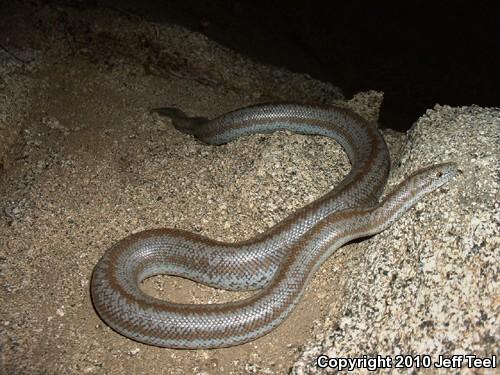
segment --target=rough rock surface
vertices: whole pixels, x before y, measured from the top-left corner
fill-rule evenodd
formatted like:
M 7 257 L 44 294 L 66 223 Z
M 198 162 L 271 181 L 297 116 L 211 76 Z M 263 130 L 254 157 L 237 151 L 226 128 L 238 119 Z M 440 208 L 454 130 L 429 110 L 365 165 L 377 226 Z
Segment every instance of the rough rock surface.
M 291 372 L 297 374 L 326 372 L 316 366 L 316 356 L 359 358 L 363 356 L 430 355 L 436 362 L 440 355 L 473 355 L 484 357 L 499 356 L 500 329 L 498 324 L 499 296 L 500 235 L 499 231 L 500 217 L 499 187 L 500 165 L 500 109 L 480 108 L 476 106 L 457 108 L 437 106 L 423 115 L 410 132 L 399 163 L 405 167 L 395 169 L 394 177 L 399 180 L 405 170 L 413 170 L 419 166 L 450 159 L 458 163 L 461 174 L 408 213 L 388 230 L 366 242 L 368 248 L 359 263 L 350 269 L 351 275 L 343 302 L 345 308 L 341 318 L 334 322 L 327 320 L 316 342 L 308 344 Z M 398 372 L 394 365 L 383 372 Z M 409 373 L 417 371 L 415 363 Z M 360 369 L 358 373 L 368 373 L 367 369 Z M 450 370 L 440 369 L 445 374 Z

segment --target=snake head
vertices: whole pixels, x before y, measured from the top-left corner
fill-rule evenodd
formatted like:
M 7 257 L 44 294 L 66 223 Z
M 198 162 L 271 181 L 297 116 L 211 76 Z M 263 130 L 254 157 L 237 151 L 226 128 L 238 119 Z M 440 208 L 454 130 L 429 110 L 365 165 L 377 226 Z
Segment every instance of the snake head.
M 433 191 L 442 186 L 454 177 L 458 172 L 457 164 L 452 162 L 448 162 L 425 167 L 417 171 L 408 177 L 405 183 L 408 184 L 413 192 L 420 197 Z

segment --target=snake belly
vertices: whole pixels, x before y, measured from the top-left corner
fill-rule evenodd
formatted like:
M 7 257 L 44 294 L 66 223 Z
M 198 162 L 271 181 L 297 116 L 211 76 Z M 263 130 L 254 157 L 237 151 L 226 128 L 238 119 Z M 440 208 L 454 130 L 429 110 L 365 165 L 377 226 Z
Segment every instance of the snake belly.
M 295 212 L 268 230 L 250 239 L 232 243 L 217 241 L 188 231 L 166 228 L 143 231 L 126 237 L 107 250 L 94 268 L 90 285 L 92 301 L 99 316 L 115 331 L 136 341 L 162 347 L 193 349 L 227 347 L 251 341 L 269 332 L 284 321 L 299 301 L 309 281 L 321 264 L 342 245 L 354 239 L 375 234 L 387 228 L 424 195 L 444 184 L 456 174 L 456 164 L 447 163 L 423 169 L 412 175 L 379 202 L 380 197 L 387 181 L 390 165 L 388 149 L 376 125 L 344 108 L 325 108 L 293 104 L 269 104 L 243 108 L 210 120 L 199 117 L 189 117 L 176 108 L 161 108 L 152 111 L 171 118 L 173 125 L 180 131 L 191 134 L 207 144 L 220 145 L 246 135 L 286 130 L 298 133 L 331 137 L 341 144 L 350 159 L 351 171 L 334 189 Z M 145 279 L 160 273 L 184 277 L 213 287 L 231 290 L 259 290 L 253 296 L 239 301 L 219 304 L 182 304 L 156 299 L 140 290 L 140 283 Z

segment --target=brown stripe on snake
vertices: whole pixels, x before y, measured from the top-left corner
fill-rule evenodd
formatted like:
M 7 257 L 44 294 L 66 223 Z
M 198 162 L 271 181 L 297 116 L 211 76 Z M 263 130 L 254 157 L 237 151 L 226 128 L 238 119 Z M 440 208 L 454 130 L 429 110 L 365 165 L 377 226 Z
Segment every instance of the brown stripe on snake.
M 209 121 L 202 118 L 190 118 L 177 109 L 165 108 L 156 110 L 159 114 L 170 116 L 176 129 L 193 135 L 207 143 L 222 144 L 249 134 L 286 130 L 304 134 L 328 136 L 337 140 L 346 150 L 352 165 L 351 171 L 337 187 L 317 200 L 300 209 L 267 231 L 250 239 L 234 243 L 216 241 L 193 233 L 168 228 L 144 231 L 127 237 L 106 251 L 94 269 L 91 282 L 91 294 L 96 311 L 109 326 L 125 336 L 144 343 L 165 347 L 198 349 L 232 346 L 253 340 L 269 332 L 283 321 L 297 304 L 311 278 L 319 266 L 342 245 L 353 239 L 375 234 L 385 229 L 426 194 L 438 188 L 455 175 L 456 165 L 449 163 L 426 168 L 409 177 L 382 201 L 378 201 L 387 180 L 389 168 L 389 157 L 386 145 L 376 126 L 345 109 L 335 108 L 329 109 L 291 104 L 249 106 Z M 140 284 L 145 278 L 164 273 L 184 277 L 216 287 L 235 290 L 261 289 L 248 299 L 222 304 L 180 304 L 156 299 L 141 291 Z

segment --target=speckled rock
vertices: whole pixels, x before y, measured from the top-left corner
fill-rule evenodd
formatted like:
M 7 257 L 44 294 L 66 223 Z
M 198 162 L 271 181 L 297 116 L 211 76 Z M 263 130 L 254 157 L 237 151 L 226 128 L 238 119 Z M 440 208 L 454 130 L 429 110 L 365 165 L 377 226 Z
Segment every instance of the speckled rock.
M 334 324 L 328 319 L 316 341 L 309 343 L 294 366 L 292 374 L 326 373 L 315 364 L 318 356 L 354 358 L 379 355 L 392 356 L 408 354 L 426 356 L 437 362 L 440 355 L 475 355 L 479 357 L 490 357 L 499 353 L 500 332 L 498 322 L 499 269 L 500 261 L 500 205 L 499 201 L 500 151 L 500 110 L 495 108 L 464 107 L 458 108 L 437 105 L 433 110 L 428 110 L 412 128 L 400 160 L 393 172 L 391 182 L 402 180 L 403 176 L 421 166 L 442 161 L 456 161 L 461 173 L 452 181 L 426 198 L 388 230 L 359 245 L 365 248 L 364 256 L 357 265 L 350 270 L 351 278 L 346 289 L 347 294 L 341 302 L 344 307 L 343 316 Z M 390 373 L 401 372 L 393 366 L 382 371 Z M 416 361 L 407 372 L 412 373 L 417 371 Z M 448 373 L 449 370 L 432 368 L 434 372 Z M 369 373 L 365 367 L 356 373 Z M 468 368 L 464 360 L 462 369 Z M 335 370 L 326 368 L 327 373 Z

